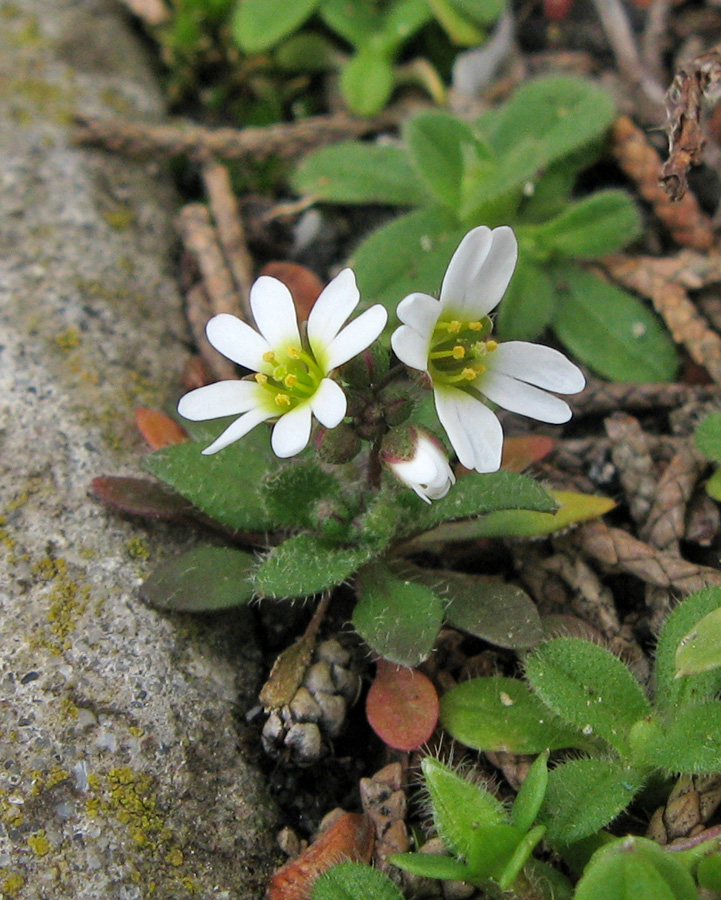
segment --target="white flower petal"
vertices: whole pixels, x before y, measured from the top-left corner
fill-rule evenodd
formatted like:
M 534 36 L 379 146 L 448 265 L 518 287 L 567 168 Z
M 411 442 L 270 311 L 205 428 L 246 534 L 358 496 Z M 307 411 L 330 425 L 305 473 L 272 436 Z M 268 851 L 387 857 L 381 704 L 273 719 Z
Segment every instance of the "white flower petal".
M 203 455 L 211 455 L 223 449 L 232 443 L 242 438 L 260 423 L 265 421 L 272 417 L 272 414 L 260 408 L 256 407 L 240 417 L 228 426 L 214 442 L 202 451 Z
M 530 417 L 537 420 L 554 424 L 560 424 L 569 420 L 572 414 L 570 408 L 566 402 L 538 388 L 496 371 L 490 369 L 472 384 L 493 402 L 509 411 Z
M 287 458 L 295 455 L 303 450 L 307 445 L 310 436 L 311 422 L 311 409 L 309 404 L 301 404 L 282 416 L 275 425 L 272 432 L 271 443 L 274 454 L 281 458 Z
M 441 304 L 452 314 L 469 318 L 482 318 L 498 305 L 507 288 L 516 265 L 518 251 L 516 237 L 509 226 L 501 226 L 490 231 L 483 225 L 466 234 L 448 266 L 441 290 Z
M 300 347 L 300 337 L 298 329 L 296 309 L 289 289 L 279 280 L 269 276 L 261 276 L 252 285 L 250 293 L 250 304 L 257 327 L 272 349 L 284 350 L 289 345 Z
M 255 381 L 239 381 L 227 380 L 198 388 L 183 396 L 178 403 L 178 411 L 181 416 L 193 421 L 199 421 L 243 413 L 258 405 L 258 391 L 262 389 Z
M 517 341 L 501 343 L 489 359 L 489 368 L 539 387 L 559 393 L 572 394 L 579 392 L 585 387 L 585 377 L 579 368 L 558 351 L 552 348 L 532 343 Z
M 331 379 L 325 378 L 321 382 L 318 388 L 310 401 L 311 410 L 320 423 L 327 428 L 335 428 L 345 417 L 347 406 L 347 399 L 341 387 Z
M 328 347 L 358 304 L 360 297 L 354 273 L 349 267 L 339 273 L 324 289 L 315 301 L 308 317 L 308 338 L 311 348 L 315 353 L 316 347 L 323 348 Z
M 246 323 L 234 316 L 223 312 L 211 318 L 207 323 L 206 332 L 209 341 L 216 350 L 229 359 L 238 364 L 254 371 L 261 371 L 268 366 L 263 363 L 263 354 L 271 349 L 266 340 Z
M 398 317 L 401 322 L 413 328 L 421 334 L 428 334 L 429 340 L 437 322 L 442 309 L 440 302 L 428 294 L 417 292 L 407 296 L 399 303 L 396 311 Z
M 494 472 L 500 468 L 503 434 L 499 420 L 486 405 L 466 392 L 453 388 L 441 390 L 435 389 L 435 400 L 438 416 L 460 461 L 465 467 L 483 473 Z
M 386 309 L 378 303 L 364 312 L 350 323 L 340 332 L 326 349 L 326 374 L 356 356 L 372 344 L 379 336 L 386 324 L 388 315 Z M 323 353 L 319 351 L 316 355 L 320 363 Z
M 410 326 L 402 325 L 394 331 L 391 337 L 391 346 L 398 359 L 409 367 L 421 370 L 426 370 L 428 366 L 430 346 L 430 335 L 426 336 L 421 334 Z

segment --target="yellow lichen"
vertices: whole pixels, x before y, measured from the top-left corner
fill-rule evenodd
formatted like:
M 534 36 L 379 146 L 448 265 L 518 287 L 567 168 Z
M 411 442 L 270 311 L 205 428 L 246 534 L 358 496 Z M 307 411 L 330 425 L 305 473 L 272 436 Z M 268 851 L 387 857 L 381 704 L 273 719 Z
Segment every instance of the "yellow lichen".
M 81 343 L 81 339 L 79 333 L 74 328 L 67 328 L 55 336 L 55 343 L 61 350 L 70 350 L 77 349 Z
M 52 846 L 43 829 L 27 837 L 27 844 L 36 856 L 43 857 L 47 855 L 51 851 Z
M 149 560 L 151 552 L 147 542 L 145 539 L 139 536 L 135 536 L 126 542 L 126 550 L 129 556 L 133 559 Z
M 24 885 L 26 880 L 24 876 L 20 873 L 4 869 L 0 869 L 0 893 L 9 898 L 15 898 Z
M 174 847 L 167 853 L 165 857 L 165 861 L 171 865 L 177 867 L 182 865 L 184 861 L 184 857 L 182 852 L 178 847 Z

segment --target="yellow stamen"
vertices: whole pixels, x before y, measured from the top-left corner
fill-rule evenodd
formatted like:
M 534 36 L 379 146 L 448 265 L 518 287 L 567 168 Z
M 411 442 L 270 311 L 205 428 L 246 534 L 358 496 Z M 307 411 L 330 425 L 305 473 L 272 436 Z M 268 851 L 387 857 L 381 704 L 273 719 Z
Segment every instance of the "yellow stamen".
M 276 405 L 281 406 L 290 406 L 291 401 L 287 394 L 277 393 L 274 399 Z
M 487 351 L 491 352 L 496 350 L 498 346 L 498 342 L 494 340 L 489 340 L 485 342 Z
M 294 374 L 290 373 L 283 380 L 286 387 L 291 388 L 295 386 L 298 381 L 298 377 Z
M 478 321 L 475 321 L 467 323 L 469 330 L 474 331 L 480 331 L 482 328 L 482 322 Z
M 477 368 L 466 367 L 462 370 L 461 375 L 464 380 L 472 381 L 476 378 L 478 373 Z
M 464 358 L 466 354 L 465 348 L 461 345 L 455 345 L 452 351 L 453 359 L 459 360 Z
M 255 373 L 254 377 L 257 383 L 261 385 L 265 385 L 268 381 L 268 376 L 262 373 Z
M 298 348 L 293 346 L 289 346 L 286 351 L 288 356 L 292 359 L 297 360 L 301 358 L 301 350 Z
M 262 357 L 265 362 L 270 363 L 275 363 L 276 359 L 274 351 L 270 350 L 264 353 Z
M 457 320 L 454 320 L 448 323 L 448 330 L 450 334 L 457 334 L 461 329 L 461 322 Z

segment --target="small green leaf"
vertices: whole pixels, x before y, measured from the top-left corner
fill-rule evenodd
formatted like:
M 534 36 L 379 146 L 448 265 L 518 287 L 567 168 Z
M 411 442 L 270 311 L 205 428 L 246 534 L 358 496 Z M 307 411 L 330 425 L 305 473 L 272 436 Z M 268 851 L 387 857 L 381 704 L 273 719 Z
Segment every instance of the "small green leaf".
M 316 524 L 315 511 L 319 500 L 331 500 L 339 498 L 341 493 L 341 486 L 335 477 L 319 467 L 316 463 L 306 461 L 292 464 L 281 468 L 263 482 L 261 489 L 262 498 L 274 523 L 278 526 L 295 528 L 312 527 Z
M 618 251 L 639 234 L 641 226 L 639 213 L 631 199 L 625 192 L 618 190 L 603 190 L 569 205 L 556 217 L 542 224 L 524 227 L 519 242 L 532 240 L 539 252 L 553 256 L 584 257 L 588 258 Z
M 606 741 L 622 755 L 630 753 L 628 737 L 632 726 L 650 713 L 651 707 L 640 686 L 626 665 L 609 651 L 589 641 L 571 637 L 560 637 L 551 640 L 532 651 L 525 659 L 525 673 L 531 687 L 544 703 L 563 719 L 587 734 L 596 734 Z
M 721 892 L 721 854 L 714 852 L 707 855 L 700 860 L 698 865 L 696 874 L 699 886 L 709 891 Z
M 300 27 L 305 20 L 310 17 L 321 0 L 294 0 L 293 4 L 282 0 L 239 0 L 235 8 L 231 23 L 233 37 L 241 49 L 248 53 L 260 53 L 271 48 Z
M 480 25 L 486 26 L 490 26 L 494 24 L 505 9 L 506 0 L 483 0 L 483 3 L 479 3 L 478 0 L 451 0 L 452 5 L 470 19 Z
M 700 620 L 689 633 L 681 639 L 676 654 L 676 676 L 699 674 L 721 667 L 721 607 L 710 613 Z
M 230 529 L 260 531 L 272 530 L 274 525 L 261 500 L 259 487 L 264 475 L 278 468 L 279 460 L 271 452 L 267 430 L 258 427 L 240 441 L 211 456 L 203 456 L 201 452 L 232 420 L 226 419 L 193 427 L 195 441 L 166 447 L 151 454 L 145 461 L 150 472 L 183 496 L 204 513 Z
M 721 502 L 721 469 L 717 469 L 708 480 L 706 484 L 706 491 L 709 496 L 716 501 Z
M 444 880 L 468 880 L 470 874 L 467 866 L 452 857 L 420 852 L 418 853 L 401 853 L 393 854 L 390 858 L 391 862 L 408 873 L 422 877 Z M 354 896 L 353 900 L 359 900 L 358 896 Z
M 363 46 L 344 67 L 341 74 L 340 85 L 343 97 L 350 111 L 358 116 L 372 116 L 379 112 L 385 105 L 392 92 L 395 79 L 393 64 L 384 53 L 377 51 L 373 46 Z
M 639 299 L 573 264 L 559 264 L 554 267 L 554 278 L 561 293 L 554 312 L 553 326 L 559 337 L 575 356 L 585 362 L 602 376 L 611 380 L 633 382 L 668 382 L 674 380 L 677 366 L 677 357 L 672 341 L 655 316 Z
M 397 886 L 381 871 L 370 866 L 355 862 L 346 861 L 333 866 L 318 877 L 313 886 L 310 900 L 372 900 L 403 900 L 403 896 Z
M 395 577 L 385 566 L 375 564 L 358 572 L 359 600 L 353 611 L 353 625 L 362 638 L 381 657 L 399 665 L 413 667 L 429 657 L 443 617 L 443 603 L 434 591 L 423 585 Z
M 315 32 L 302 32 L 289 38 L 277 47 L 273 55 L 273 61 L 279 68 L 292 72 L 322 72 L 331 71 L 338 66 L 338 51 L 330 40 Z
M 631 802 L 642 786 L 643 780 L 639 773 L 616 760 L 584 758 L 572 760 L 556 767 L 549 772 L 549 781 L 540 819 L 548 825 L 547 839 L 550 843 L 570 844 L 595 833 L 616 818 Z
M 712 774 L 721 770 L 721 702 L 717 700 L 711 700 L 694 706 L 687 706 L 672 712 L 664 729 L 649 746 L 644 748 L 643 762 L 668 772 L 684 772 L 692 774 Z
M 250 576 L 257 563 L 252 554 L 230 548 L 206 546 L 196 548 L 188 552 L 165 561 L 146 579 L 140 589 L 141 598 L 154 607 L 168 610 L 188 612 L 203 612 L 219 610 L 246 604 L 252 598 L 254 591 Z
M 534 646 L 544 635 L 536 606 L 522 588 L 495 578 L 442 570 L 425 570 L 413 568 L 413 578 L 422 581 L 442 597 L 446 605 L 445 616 L 451 625 L 499 646 L 519 649 Z
M 536 820 L 544 798 L 548 782 L 548 764 L 549 752 L 544 750 L 536 759 L 529 770 L 511 808 L 511 822 L 520 832 L 524 833 L 530 830 Z
M 698 892 L 691 876 L 674 854 L 665 852 L 658 844 L 641 837 L 627 836 L 604 847 L 593 856 L 576 888 L 575 900 L 678 900 L 698 900 Z
M 484 32 L 475 25 L 472 18 L 463 13 L 449 0 L 427 0 L 436 19 L 446 32 L 453 43 L 459 46 L 468 47 L 475 47 L 482 43 L 485 36 Z
M 382 25 L 381 18 L 377 12 L 374 4 L 363 2 L 348 2 L 348 0 L 321 0 L 319 12 L 320 16 L 326 25 L 353 46 L 357 48 L 371 41 Z
M 498 334 L 505 340 L 531 340 L 539 336 L 550 323 L 553 315 L 557 296 L 554 284 L 547 271 L 533 260 L 524 246 L 523 232 L 519 232 L 519 260 L 508 289 L 498 309 Z
M 412 167 L 406 150 L 397 147 L 350 141 L 323 148 L 305 157 L 293 174 L 292 185 L 295 191 L 302 194 L 309 194 L 320 200 L 333 203 L 358 204 L 374 203 L 403 206 L 422 205 L 429 199 Z
M 474 679 L 453 687 L 441 697 L 440 720 L 445 729 L 458 741 L 475 749 L 512 752 L 522 754 L 538 753 L 546 749 L 582 748 L 589 743 L 578 730 L 568 727 L 557 717 L 518 679 L 495 677 Z
M 404 138 L 409 150 L 412 164 L 418 175 L 428 189 L 441 204 L 455 210 L 459 209 L 461 201 L 461 191 L 467 151 L 476 156 L 483 156 L 483 150 L 469 125 L 450 113 L 438 110 L 417 115 L 409 120 L 404 129 Z
M 523 836 L 516 846 L 513 853 L 495 879 L 502 890 L 509 890 L 545 834 L 547 827 L 540 825 L 531 829 Z
M 710 459 L 721 463 L 721 413 L 716 413 L 707 417 L 701 422 L 696 431 L 694 436 L 696 445 L 701 452 Z
M 431 799 L 434 823 L 439 835 L 453 854 L 466 859 L 471 855 L 474 832 L 480 827 L 496 826 L 508 824 L 508 814 L 502 803 L 492 794 L 482 787 L 463 778 L 439 760 L 428 755 L 422 761 L 421 765 L 425 783 Z
M 263 597 L 280 599 L 310 596 L 337 585 L 348 578 L 373 555 L 374 551 L 366 546 L 347 548 L 307 534 L 301 534 L 290 538 L 272 550 L 255 573 L 253 581 L 257 593 Z
M 679 707 L 713 699 L 721 689 L 721 669 L 693 673 L 678 670 L 678 653 L 681 653 L 681 661 L 685 664 L 685 655 L 682 651 L 683 642 L 706 616 L 721 608 L 721 588 L 711 586 L 687 597 L 671 612 L 660 633 L 656 649 L 655 675 L 656 689 L 656 705 L 671 716 Z

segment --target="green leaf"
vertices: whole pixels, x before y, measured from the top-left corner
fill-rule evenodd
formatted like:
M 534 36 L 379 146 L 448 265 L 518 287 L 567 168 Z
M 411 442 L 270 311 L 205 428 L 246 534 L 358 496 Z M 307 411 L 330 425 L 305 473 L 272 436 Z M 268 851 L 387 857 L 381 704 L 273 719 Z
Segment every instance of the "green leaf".
M 498 826 L 508 824 L 508 814 L 502 803 L 492 794 L 482 787 L 463 778 L 439 760 L 428 755 L 422 761 L 421 766 L 425 783 L 432 803 L 434 825 L 445 844 L 456 855 L 467 860 L 472 851 L 474 833 L 480 827 Z
M 150 472 L 171 487 L 207 515 L 231 529 L 260 531 L 273 530 L 274 524 L 262 503 L 259 487 L 264 476 L 279 466 L 279 459 L 272 454 L 266 429 L 258 427 L 240 441 L 211 456 L 203 456 L 201 452 L 233 419 L 225 419 L 193 428 L 196 441 L 166 447 L 151 454 L 145 462 Z
M 604 134 L 615 118 L 615 105 L 610 95 L 587 80 L 568 76 L 548 76 L 524 84 L 490 117 L 484 120 L 484 134 L 500 156 L 517 146 L 520 141 L 532 140 L 540 142 L 537 168 L 548 165 Z
M 310 194 L 320 200 L 336 203 L 357 204 L 375 203 L 402 206 L 421 205 L 429 199 L 412 167 L 406 150 L 397 147 L 349 141 L 323 148 L 305 157 L 293 174 L 291 181 L 294 191 L 303 194 Z
M 441 204 L 455 210 L 460 209 L 462 185 L 467 154 L 482 156 L 483 150 L 469 125 L 450 113 L 439 110 L 416 115 L 407 122 L 403 134 L 410 153 L 411 162 L 423 183 Z
M 443 618 L 443 603 L 433 590 L 423 585 L 395 577 L 385 566 L 374 564 L 358 572 L 359 599 L 354 609 L 352 621 L 355 629 L 367 644 L 380 656 L 399 665 L 412 667 L 417 665 L 429 656 Z
M 261 487 L 261 495 L 272 519 L 278 526 L 300 528 L 309 528 L 317 524 L 317 516 L 316 512 L 319 501 L 330 501 L 339 498 L 341 494 L 341 485 L 335 477 L 322 469 L 314 462 L 307 461 L 290 464 L 280 469 L 264 481 Z
M 319 12 L 320 16 L 326 25 L 353 46 L 357 48 L 371 41 L 382 25 L 381 19 L 372 3 L 364 2 L 348 2 L 348 0 L 321 0 Z
M 631 802 L 642 786 L 643 780 L 639 773 L 616 760 L 583 758 L 572 760 L 556 767 L 549 772 L 549 781 L 540 819 L 548 825 L 546 837 L 550 843 L 570 844 L 595 833 L 616 818 Z
M 504 10 L 506 4 L 506 0 L 484 0 L 483 4 L 475 0 L 450 0 L 453 6 L 473 21 L 484 26 L 490 26 L 494 24 Z
M 651 707 L 640 686 L 626 665 L 609 651 L 589 641 L 573 637 L 560 637 L 551 640 L 531 652 L 525 659 L 525 675 L 531 687 L 544 703 L 563 719 L 587 734 L 596 734 L 609 743 L 622 756 L 629 754 L 629 731 L 637 721 L 650 714 Z
M 627 836 L 604 847 L 593 856 L 576 888 L 575 900 L 678 900 L 698 900 L 698 892 L 691 876 L 674 854 L 665 852 L 656 842 L 639 837 Z
M 721 689 L 721 670 L 684 674 L 679 677 L 677 653 L 684 640 L 706 616 L 721 607 L 721 588 L 711 586 L 687 597 L 671 612 L 660 633 L 656 649 L 655 675 L 656 691 L 656 705 L 664 712 L 671 715 L 681 706 L 693 704 L 714 698 Z
M 311 900 L 372 900 L 403 900 L 403 896 L 397 886 L 381 871 L 370 866 L 355 862 L 346 861 L 333 866 L 318 877 L 312 888 Z
M 556 305 L 553 326 L 559 337 L 572 353 L 604 377 L 611 380 L 633 382 L 669 382 L 674 380 L 677 367 L 677 358 L 673 343 L 655 315 L 637 298 L 570 263 L 554 265 L 554 276 L 561 295 Z
M 429 5 L 436 19 L 446 32 L 453 43 L 459 46 L 470 47 L 475 47 L 482 43 L 485 36 L 484 32 L 475 25 L 473 19 L 462 12 L 449 0 L 428 0 Z
M 519 230 L 522 236 L 518 239 L 522 245 L 533 242 L 535 254 L 556 256 L 583 257 L 592 257 L 614 252 L 622 248 L 639 234 L 641 225 L 639 213 L 631 198 L 621 190 L 603 190 L 569 205 L 559 215 L 547 222 L 534 226 L 526 226 Z
M 458 481 L 446 497 L 429 505 L 408 492 L 400 498 L 412 514 L 407 527 L 416 533 L 426 531 L 443 522 L 486 514 L 497 510 L 526 509 L 548 512 L 556 509 L 555 499 L 537 482 L 527 475 L 505 471 L 484 474 L 472 474 Z
M 307 534 L 301 534 L 290 538 L 272 550 L 257 570 L 253 579 L 256 592 L 263 597 L 280 599 L 310 596 L 335 586 L 352 576 L 357 569 L 371 558 L 374 551 L 366 546 L 347 548 Z
M 659 731 L 650 745 L 643 748 L 643 762 L 668 772 L 684 772 L 692 774 L 712 774 L 721 770 L 721 702 L 717 700 L 710 700 L 694 706 L 689 706 L 673 711 L 663 731 Z
M 721 463 L 721 413 L 715 413 L 704 419 L 698 427 L 694 437 L 696 445 L 701 452 L 710 459 Z
M 521 839 L 516 846 L 510 858 L 504 865 L 502 870 L 496 878 L 499 886 L 502 890 L 510 889 L 546 832 L 546 826 L 539 825 L 529 830 Z
M 451 625 L 499 646 L 518 649 L 534 646 L 543 636 L 543 630 L 536 606 L 522 588 L 495 578 L 443 570 L 425 570 L 414 567 L 412 577 L 431 587 L 445 602 L 445 617 Z
M 453 253 L 467 231 L 447 209 L 431 208 L 405 214 L 375 231 L 360 244 L 349 263 L 355 270 L 361 294 L 367 304 L 381 302 L 389 311 L 389 330 L 397 326 L 396 307 L 402 298 L 412 292 L 420 290 L 433 295 L 439 291 L 446 268 Z
M 239 550 L 222 547 L 205 546 L 196 548 L 166 561 L 153 571 L 140 588 L 140 595 L 143 600 L 156 608 L 187 612 L 203 612 L 219 610 L 246 604 L 252 598 L 254 591 L 250 575 L 257 564 L 253 555 Z
M 544 222 L 563 212 L 566 207 L 580 172 L 588 168 L 602 155 L 603 145 L 601 140 L 597 139 L 542 169 L 537 178 L 533 180 L 525 186 L 524 197 L 518 213 L 519 224 L 536 224 Z
M 717 469 L 709 479 L 706 484 L 706 493 L 714 500 L 721 502 L 721 469 Z
M 688 634 L 681 639 L 676 654 L 676 676 L 693 675 L 708 672 L 721 666 L 721 608 L 718 608 L 701 619 Z
M 452 857 L 420 852 L 416 853 L 400 853 L 394 854 L 389 858 L 392 863 L 405 871 L 417 876 L 442 880 L 468 880 L 470 874 L 467 866 Z M 352 900 L 360 900 L 357 896 Z
M 544 751 L 536 759 L 529 770 L 514 801 L 511 811 L 511 822 L 520 832 L 524 833 L 530 830 L 536 820 L 544 798 L 548 782 L 548 765 L 549 751 Z
M 717 852 L 706 855 L 700 860 L 698 865 L 696 874 L 699 886 L 709 891 L 721 892 L 721 855 Z
M 292 72 L 325 72 L 334 70 L 338 65 L 338 51 L 330 40 L 315 32 L 304 32 L 292 36 L 277 47 L 273 55 L 273 61 L 279 68 Z
M 519 260 L 508 289 L 498 309 L 498 335 L 505 340 L 531 340 L 539 336 L 551 322 L 556 302 L 556 289 L 550 276 L 546 270 L 532 259 L 524 244 L 523 232 L 519 230 Z
M 241 49 L 248 53 L 259 53 L 269 49 L 296 30 L 313 13 L 320 0 L 295 0 L 291 3 L 281 0 L 239 0 L 235 8 L 231 25 L 233 37 Z
M 408 39 L 433 18 L 426 0 L 397 0 L 385 10 L 383 21 L 382 32 L 383 45 L 387 51 L 394 54 Z
M 568 727 L 557 717 L 518 679 L 495 677 L 474 679 L 453 687 L 441 697 L 440 720 L 445 729 L 458 741 L 475 749 L 531 754 L 545 750 L 588 746 L 588 742 L 578 730 Z
M 343 97 L 350 111 L 358 116 L 372 116 L 379 112 L 385 105 L 393 90 L 395 75 L 392 62 L 385 54 L 370 46 L 363 46 L 344 67 L 341 74 L 340 85 Z

